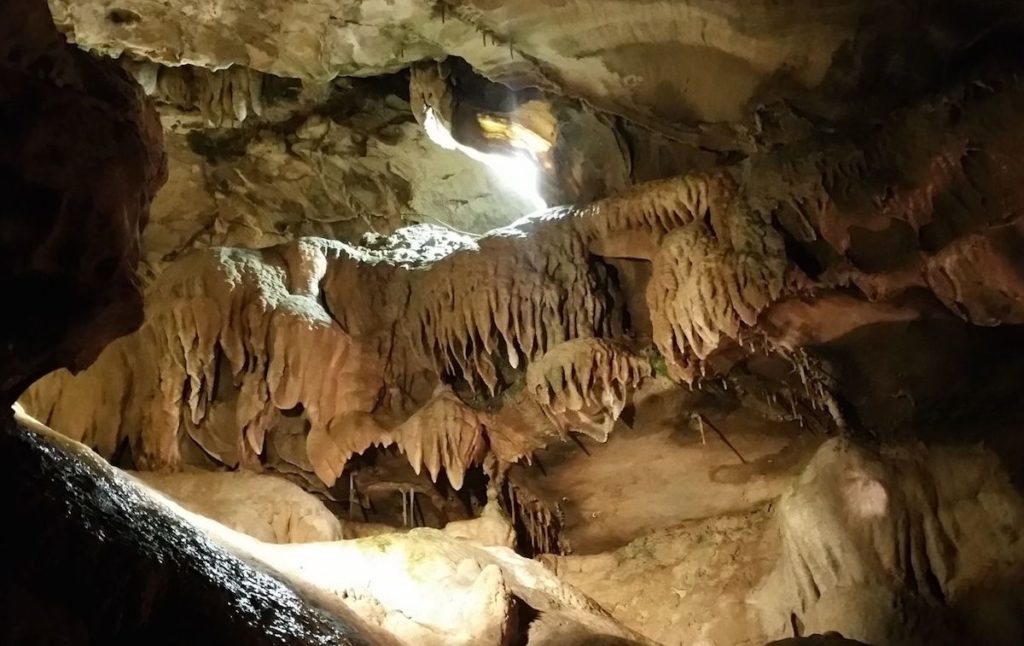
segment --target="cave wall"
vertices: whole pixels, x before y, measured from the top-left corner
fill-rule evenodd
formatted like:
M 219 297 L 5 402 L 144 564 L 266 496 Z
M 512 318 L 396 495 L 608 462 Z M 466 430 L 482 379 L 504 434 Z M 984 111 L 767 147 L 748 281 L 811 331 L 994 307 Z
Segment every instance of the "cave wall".
M 0 635 L 5 643 L 42 644 L 134 643 L 179 644 L 202 640 L 212 643 L 267 644 L 367 644 L 380 642 L 363 637 L 359 628 L 319 609 L 266 571 L 224 550 L 187 522 L 165 511 L 94 457 L 48 441 L 45 436 L 7 420 L 0 436 L 4 457 L 2 507 L 12 527 L 1 543 L 4 571 Z
M 52 24 L 45 4 L 37 2 L 5 2 L 0 11 L 5 17 L 0 37 L 0 108 L 4 124 L 0 141 L 0 183 L 4 196 L 0 281 L 13 309 L 0 325 L 2 374 L 0 388 L 6 407 L 31 381 L 59 366 L 85 368 L 108 342 L 135 329 L 141 321 L 141 300 L 135 270 L 140 255 L 139 234 L 147 219 L 149 205 L 166 176 L 166 164 L 161 145 L 161 129 L 153 111 L 126 74 L 113 65 L 68 46 Z

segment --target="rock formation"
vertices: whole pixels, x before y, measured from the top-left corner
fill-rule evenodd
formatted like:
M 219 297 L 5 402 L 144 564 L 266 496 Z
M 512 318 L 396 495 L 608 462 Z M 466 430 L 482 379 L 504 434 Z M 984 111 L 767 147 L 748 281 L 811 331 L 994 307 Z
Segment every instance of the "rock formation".
M 1012 294 L 1023 286 L 1012 268 L 1024 169 L 1010 152 L 1024 88 L 1011 78 L 994 87 L 975 83 L 896 115 L 867 142 L 835 142 L 810 160 L 785 146 L 749 160 L 747 168 L 638 186 L 630 194 L 580 207 L 551 209 L 496 231 L 440 259 L 398 259 L 388 252 L 310 237 L 259 251 L 224 248 L 195 253 L 168 267 L 151 287 L 146 321 L 141 331 L 110 346 L 92 368 L 74 379 L 60 373 L 33 386 L 24 399 L 28 412 L 109 455 L 126 441 L 140 465 L 177 468 L 183 463 L 181 443 L 193 441 L 224 465 L 256 467 L 284 412 L 298 409 L 309 425 L 305 456 L 293 458 L 331 487 L 351 458 L 374 446 L 397 445 L 417 472 L 424 465 L 435 481 L 443 467 L 457 490 L 468 467 L 483 464 L 486 454 L 508 464 L 574 429 L 605 439 L 637 386 L 659 368 L 673 379 L 690 384 L 728 377 L 729 368 L 761 356 L 790 363 L 802 384 L 787 377 L 772 387 L 829 414 L 833 425 L 846 425 L 824 377 L 786 326 L 814 327 L 815 305 L 845 289 L 847 310 L 893 303 L 912 290 L 926 290 L 953 315 L 984 325 L 1018 322 Z M 650 261 L 644 312 L 628 311 L 611 257 Z M 901 229 L 918 233 L 884 260 L 863 256 L 859 237 Z M 514 405 L 540 408 L 546 420 L 507 433 L 506 404 L 524 386 L 527 397 Z M 811 303 L 798 323 L 772 311 L 793 311 L 792 303 Z M 650 320 L 650 338 L 636 332 L 632 318 Z M 762 318 L 783 329 L 760 332 Z M 933 316 L 931 304 L 907 317 Z M 97 387 L 102 397 L 83 397 Z
M 160 522 L 180 522 L 287 582 L 303 622 L 325 615 L 380 643 L 691 643 L 728 646 L 786 639 L 875 643 L 1016 643 L 1024 639 L 1014 590 L 1020 585 L 1024 448 L 1018 438 L 1024 312 L 1023 11 L 1005 1 L 574 2 L 178 2 L 49 0 L 57 32 L 41 8 L 0 7 L 26 28 L 0 27 L 1 136 L 0 187 L 15 211 L 5 224 L 3 282 L 27 315 L 8 321 L 1 388 L 31 416 L 110 461 L 109 467 L 66 438 L 10 434 L 9 441 L 38 453 L 54 443 L 91 465 L 86 482 L 114 482 Z M 73 503 L 86 511 L 98 501 L 83 493 Z
M 1023 545 L 1014 527 L 1020 522 L 1024 501 L 1003 475 L 996 457 L 984 451 L 923 450 L 919 447 L 902 448 L 879 456 L 836 441 L 822 446 L 793 490 L 781 498 L 779 505 L 782 543 L 779 561 L 754 598 L 766 616 L 765 623 L 796 624 L 812 634 L 834 629 L 868 643 L 1004 642 L 1024 634 L 1020 619 L 1020 605 L 1015 595 L 999 593 L 1019 588 Z M 975 613 L 982 605 L 985 609 L 984 620 Z
M 4 451 L 2 507 L 23 531 L 6 533 L 2 542 L 4 565 L 2 624 L 0 634 L 6 644 L 119 642 L 184 643 L 198 636 L 216 643 L 357 645 L 388 642 L 355 617 L 323 612 L 263 568 L 254 567 L 249 556 L 232 554 L 111 467 L 86 448 L 41 427 L 31 429 L 31 420 L 6 420 L 0 438 Z
M 58 367 L 85 368 L 109 341 L 136 328 L 141 318 L 141 305 L 135 270 L 140 255 L 139 232 L 146 222 L 149 205 L 166 174 L 158 117 L 125 73 L 109 62 L 103 62 L 66 45 L 50 20 L 45 4 L 38 2 L 5 2 L 0 8 L 4 18 L 0 33 L 0 106 L 5 124 L 0 134 L 0 185 L 7 200 L 2 221 L 0 282 L 14 310 L 2 325 L 0 389 L 6 408 L 31 381 Z

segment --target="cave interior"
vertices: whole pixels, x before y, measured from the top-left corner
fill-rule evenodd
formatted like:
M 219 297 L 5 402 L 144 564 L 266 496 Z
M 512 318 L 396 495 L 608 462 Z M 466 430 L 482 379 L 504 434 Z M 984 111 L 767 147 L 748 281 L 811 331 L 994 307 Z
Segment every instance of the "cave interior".
M 0 642 L 12 644 L 256 644 L 509 645 L 1024 644 L 1024 2 L 998 0 L 0 0 L 0 294 L 0 495 L 7 520 L 1 541 Z

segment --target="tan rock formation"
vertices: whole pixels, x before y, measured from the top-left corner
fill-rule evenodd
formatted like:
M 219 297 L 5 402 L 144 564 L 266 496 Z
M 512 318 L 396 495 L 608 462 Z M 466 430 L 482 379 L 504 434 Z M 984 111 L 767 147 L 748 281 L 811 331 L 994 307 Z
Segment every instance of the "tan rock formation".
M 644 379 L 653 375 L 650 361 L 613 342 L 592 338 L 580 338 L 557 345 L 527 368 L 526 387 L 562 432 L 576 431 L 584 433 L 599 441 L 605 441 L 628 401 L 631 394 Z
M 813 634 L 835 629 L 845 636 L 869 643 L 914 643 L 949 640 L 949 631 L 959 631 L 962 640 L 1009 644 L 1022 630 L 1018 600 L 1002 591 L 1019 587 L 1024 547 L 1017 528 L 1024 520 L 1024 501 L 1004 475 L 995 456 L 983 450 L 900 448 L 877 455 L 835 440 L 822 447 L 792 491 L 783 496 L 778 506 L 782 543 L 776 567 L 753 598 L 771 635 L 781 635 L 795 629 Z M 974 614 L 980 605 L 987 607 L 985 620 Z
M 688 382 L 729 370 L 739 355 L 755 356 L 763 314 L 786 297 L 803 298 L 850 284 L 871 286 L 858 301 L 896 297 L 912 285 L 927 285 L 953 311 L 986 323 L 1016 321 L 1013 295 L 1019 281 L 1011 258 L 1017 223 L 995 224 L 1019 199 L 1019 166 L 1005 155 L 1013 126 L 997 137 L 998 121 L 1024 100 L 1019 83 L 1009 80 L 998 90 L 960 94 L 937 110 L 931 104 L 893 117 L 891 127 L 861 149 L 839 144 L 814 160 L 793 163 L 790 149 L 765 154 L 739 183 L 725 173 L 652 183 L 629 194 L 580 208 L 559 208 L 536 214 L 442 256 L 363 248 L 311 238 L 259 251 L 219 249 L 194 254 L 169 267 L 151 287 L 146 324 L 138 336 L 110 347 L 93 370 L 76 379 L 58 376 L 35 387 L 25 398 L 27 410 L 108 452 L 126 437 L 141 464 L 176 467 L 182 463 L 179 443 L 187 434 L 221 462 L 255 467 L 283 412 L 298 408 L 308 422 L 307 459 L 322 481 L 331 485 L 352 456 L 374 445 L 398 444 L 417 471 L 423 464 L 435 480 L 443 467 L 458 489 L 465 470 L 491 452 L 509 463 L 573 429 L 606 438 L 628 395 L 654 368 L 610 341 L 626 339 L 628 322 L 615 271 L 594 252 L 642 259 L 655 249 L 645 295 L 656 347 L 669 377 Z M 844 424 L 827 379 L 784 327 L 815 324 L 784 317 L 784 302 L 765 321 L 782 345 L 772 348 L 801 375 L 803 395 L 783 378 L 793 410 L 797 397 Z M 859 231 L 891 231 L 897 223 L 912 223 L 923 237 L 899 252 L 920 266 L 943 267 L 948 281 L 912 282 L 860 255 Z M 938 193 L 967 196 L 974 181 L 1003 196 L 963 224 L 964 234 L 930 241 L 924 232 L 963 211 Z M 826 243 L 832 254 L 826 269 L 810 277 L 789 257 L 789 245 Z M 984 176 L 961 155 L 956 167 L 943 141 L 968 139 L 986 156 Z M 902 164 L 907 179 L 896 183 L 869 161 Z M 999 270 L 991 287 L 975 278 L 981 258 Z M 934 144 L 928 135 L 938 131 L 956 104 L 959 118 Z M 541 409 L 531 409 L 518 393 L 523 382 Z M 802 231 L 780 213 L 806 213 Z M 106 399 L 83 399 L 86 392 L 104 392 Z M 853 327 L 879 320 L 871 313 Z M 730 352 L 730 363 L 714 363 Z M 978 236 L 993 242 L 979 247 Z
M 438 147 L 414 120 L 408 101 L 394 94 L 371 90 L 339 80 L 323 88 L 307 89 L 295 98 L 269 96 L 261 116 L 231 127 L 210 128 L 200 106 L 188 108 L 156 92 L 166 129 L 170 175 L 168 186 L 157 198 L 144 238 L 147 275 L 152 278 L 170 261 L 192 249 L 216 246 L 266 247 L 309 235 L 355 242 L 365 234 L 389 234 L 399 228 L 421 222 L 475 235 L 508 224 L 533 209 L 532 204 L 495 172 L 458 151 Z M 189 95 L 206 91 L 202 82 L 190 80 Z
M 38 494 L 8 477 L 15 511 L 61 548 L 65 529 L 86 547 L 71 594 L 33 581 L 19 561 L 10 616 L 29 608 L 100 642 L 145 639 L 149 616 L 195 620 L 237 598 L 259 609 L 270 640 L 280 637 L 278 608 L 245 587 L 214 584 L 159 540 L 133 544 L 150 526 L 126 527 L 123 517 L 170 528 L 200 558 L 217 559 L 213 542 L 273 572 L 305 598 L 379 643 L 551 644 L 658 643 L 735 646 L 789 638 L 815 643 L 1021 643 L 1024 504 L 1011 483 L 1024 482 L 1021 397 L 1024 333 L 1023 4 L 999 0 L 565 1 L 262 0 L 50 0 L 62 31 L 86 51 L 72 51 L 33 13 L 20 34 L 1 22 L 0 92 L 0 188 L 17 217 L 0 228 L 0 284 L 28 315 L 7 317 L 1 393 L 56 365 L 82 369 L 111 335 L 138 322 L 126 311 L 94 316 L 145 287 L 141 329 L 108 345 L 87 370 L 51 372 L 20 399 L 29 411 L 233 531 L 129 484 L 64 438 L 51 447 L 0 434 Z M 101 621 L 95 627 L 66 605 L 98 571 L 124 572 L 105 544 L 124 552 L 133 570 L 151 554 L 158 560 L 112 586 L 118 608 L 95 610 L 103 591 L 82 602 Z M 138 248 L 135 237 L 162 172 L 143 92 L 157 104 L 170 155 L 170 176 Z M 174 581 L 207 590 L 191 604 L 118 590 L 166 590 L 164 556 L 173 554 Z M 251 611 L 209 623 L 218 634 L 247 634 Z M 194 532 L 168 519 L 188 517 L 214 541 L 196 549 Z M 14 532 L 8 555 L 41 551 Z M 55 565 L 37 555 L 34 568 L 51 575 Z M 258 579 L 260 570 L 234 565 L 240 576 Z M 120 505 L 99 481 L 138 506 Z M 298 601 L 303 622 L 320 616 Z
M 1019 584 L 1022 546 L 1019 531 L 1024 504 L 990 451 L 952 447 L 925 449 L 919 445 L 890 445 L 878 453 L 838 439 L 823 444 L 791 486 L 775 503 L 748 511 L 695 520 L 642 536 L 615 550 L 587 556 L 549 556 L 542 559 L 562 578 L 586 592 L 627 626 L 661 643 L 739 644 L 833 632 L 860 643 L 883 644 L 946 643 L 1014 643 L 1020 633 L 1019 601 L 1006 591 Z
M 281 76 L 323 80 L 339 75 L 365 76 L 395 71 L 419 61 L 459 55 L 491 79 L 515 85 L 534 84 L 585 98 L 603 108 L 649 123 L 676 122 L 688 118 L 714 122 L 739 118 L 746 104 L 771 85 L 804 89 L 833 89 L 829 76 L 839 68 L 856 81 L 866 62 L 856 58 L 864 48 L 886 46 L 908 59 L 916 47 L 930 51 L 937 63 L 949 57 L 954 44 L 973 35 L 967 25 L 957 24 L 955 10 L 939 11 L 927 16 L 935 31 L 949 35 L 946 41 L 913 31 L 922 21 L 909 2 L 880 6 L 870 2 L 709 3 L 695 0 L 637 4 L 607 0 L 584 0 L 555 4 L 532 0 L 524 2 L 382 2 L 378 0 L 351 0 L 331 5 L 314 2 L 283 4 L 266 0 L 255 6 L 245 3 L 203 1 L 187 7 L 139 0 L 88 2 L 81 0 L 53 0 L 55 18 L 75 43 L 108 54 L 131 53 L 166 65 L 195 64 L 217 70 L 238 64 Z
M 201 471 L 169 474 L 150 472 L 135 472 L 130 474 L 146 485 L 161 492 L 193 513 L 216 521 L 234 530 L 267 543 L 302 543 L 336 541 L 342 539 L 344 532 L 341 524 L 319 499 L 284 479 L 244 472 L 217 472 Z

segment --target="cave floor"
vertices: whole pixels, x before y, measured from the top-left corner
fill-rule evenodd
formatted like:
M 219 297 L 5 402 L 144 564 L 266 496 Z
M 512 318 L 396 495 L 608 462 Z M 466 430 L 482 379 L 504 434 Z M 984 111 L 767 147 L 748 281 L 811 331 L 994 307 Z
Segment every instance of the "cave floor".
M 693 520 L 749 510 L 779 496 L 824 439 L 794 423 L 767 421 L 743 409 L 708 413 L 704 437 L 688 427 L 680 428 L 679 419 L 666 414 L 635 420 L 633 429 L 621 422 L 605 444 L 578 435 L 579 441 L 553 445 L 538 455 L 539 464 L 522 469 L 533 490 L 549 501 L 559 501 L 565 515 L 565 536 L 574 554 L 592 554 L 618 548 L 634 539 Z

